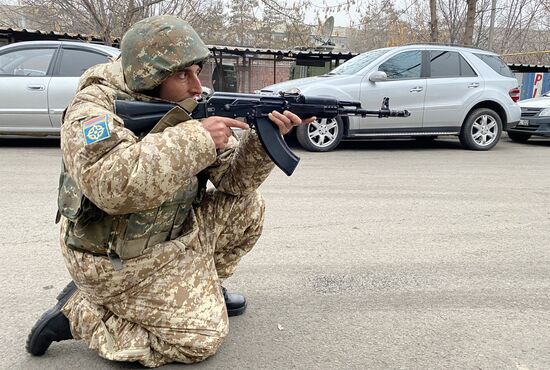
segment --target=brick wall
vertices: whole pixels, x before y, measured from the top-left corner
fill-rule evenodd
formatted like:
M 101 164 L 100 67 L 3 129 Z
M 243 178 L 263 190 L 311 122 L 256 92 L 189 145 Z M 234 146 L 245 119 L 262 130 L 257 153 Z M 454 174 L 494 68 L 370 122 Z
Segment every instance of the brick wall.
M 259 61 L 253 61 L 251 68 L 252 72 L 251 71 L 250 91 L 246 92 L 253 92 L 254 90 L 258 90 L 268 85 L 289 80 L 290 76 L 290 67 L 293 62 L 287 61 L 281 61 L 277 62 L 275 76 L 274 75 L 274 63 L 271 61 L 265 61 L 261 60 Z
M 233 65 L 232 69 L 237 80 L 238 92 L 245 93 L 251 93 L 264 87 L 271 84 L 289 80 L 292 61 L 277 61 L 275 76 L 274 79 L 274 65 L 273 61 L 267 60 L 251 60 L 250 67 L 250 75 L 248 65 L 244 66 L 234 60 L 224 59 L 224 64 Z M 201 82 L 205 87 L 213 88 L 213 82 L 212 77 L 216 66 L 215 61 L 211 60 L 204 65 L 200 75 Z

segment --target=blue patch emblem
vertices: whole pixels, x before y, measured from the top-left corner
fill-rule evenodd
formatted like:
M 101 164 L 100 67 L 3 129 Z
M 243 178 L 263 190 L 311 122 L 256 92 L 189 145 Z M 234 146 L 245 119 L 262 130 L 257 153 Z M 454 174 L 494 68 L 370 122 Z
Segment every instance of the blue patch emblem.
M 108 115 L 103 115 L 89 120 L 83 123 L 83 132 L 85 141 L 87 145 L 91 144 L 107 139 L 111 137 L 108 125 Z

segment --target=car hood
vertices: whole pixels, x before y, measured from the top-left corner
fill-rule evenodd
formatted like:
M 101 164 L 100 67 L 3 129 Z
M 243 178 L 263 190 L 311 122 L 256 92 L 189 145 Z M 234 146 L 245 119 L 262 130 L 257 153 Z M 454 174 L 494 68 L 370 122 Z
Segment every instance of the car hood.
M 523 100 L 521 100 L 517 103 L 521 106 L 519 107 L 532 108 L 546 108 L 550 107 L 550 97 L 539 97 L 535 98 Z
M 294 88 L 304 91 L 308 89 L 308 87 L 313 86 L 317 89 L 321 86 L 325 85 L 328 87 L 333 87 L 337 80 L 338 81 L 353 78 L 349 75 L 323 75 L 319 76 L 297 79 L 291 80 L 284 82 L 267 86 L 261 89 L 261 92 L 267 93 L 268 92 L 272 92 L 277 93 L 281 91 L 288 91 Z

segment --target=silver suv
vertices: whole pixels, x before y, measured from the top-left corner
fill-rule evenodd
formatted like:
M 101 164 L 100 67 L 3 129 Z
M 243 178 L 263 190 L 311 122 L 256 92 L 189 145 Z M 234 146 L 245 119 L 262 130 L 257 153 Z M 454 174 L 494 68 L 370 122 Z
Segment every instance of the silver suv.
M 307 126 L 298 127 L 296 131 L 297 139 L 304 148 L 311 151 L 331 151 L 344 139 L 355 139 L 381 137 L 412 137 L 430 140 L 442 135 L 458 135 L 463 146 L 472 150 L 489 150 L 497 144 L 503 131 L 519 122 L 521 111 L 516 102 L 519 98 L 518 82 L 509 68 L 496 54 L 478 49 L 433 45 L 409 45 L 400 47 L 377 49 L 358 55 L 325 75 L 289 81 L 265 87 L 260 93 L 268 94 L 297 88 L 306 96 L 327 96 L 339 99 L 360 101 L 364 109 L 379 109 L 383 97 L 390 97 L 390 107 L 409 110 L 412 116 L 403 118 L 341 117 L 319 120 Z
M 109 58 L 113 58 L 119 55 L 120 51 L 112 47 L 82 42 L 56 41 L 31 41 L 10 44 L 0 48 L 0 135 L 29 135 L 36 136 L 59 135 L 62 113 L 74 96 L 78 85 L 79 79 L 84 71 L 93 65 L 107 62 Z

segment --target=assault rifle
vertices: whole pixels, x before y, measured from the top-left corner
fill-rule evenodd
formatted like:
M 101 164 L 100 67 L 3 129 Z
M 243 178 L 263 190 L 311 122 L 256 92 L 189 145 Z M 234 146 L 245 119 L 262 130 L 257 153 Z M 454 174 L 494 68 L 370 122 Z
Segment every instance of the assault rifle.
M 377 110 L 369 110 L 361 109 L 361 103 L 352 101 L 340 101 L 334 98 L 306 96 L 298 93 L 281 93 L 277 95 L 265 95 L 216 92 L 206 99 L 199 102 L 194 110 L 190 114 L 193 119 L 200 119 L 212 116 L 220 116 L 234 118 L 246 118 L 247 123 L 255 129 L 263 147 L 269 156 L 280 169 L 290 177 L 300 160 L 289 148 L 281 135 L 277 126 L 269 120 L 268 114 L 275 110 L 282 112 L 287 109 L 302 118 L 306 118 L 314 116 L 318 118 L 334 118 L 339 115 L 343 116 L 352 115 L 384 117 L 406 117 L 411 114 L 406 110 L 389 110 L 389 98 L 384 98 L 381 109 Z M 115 113 L 124 120 L 125 127 L 129 129 L 139 136 L 148 133 L 166 113 L 176 106 L 176 104 L 139 102 L 133 101 L 115 100 Z

